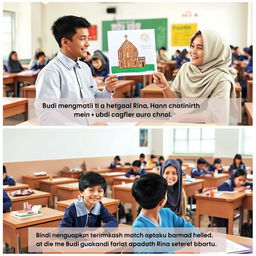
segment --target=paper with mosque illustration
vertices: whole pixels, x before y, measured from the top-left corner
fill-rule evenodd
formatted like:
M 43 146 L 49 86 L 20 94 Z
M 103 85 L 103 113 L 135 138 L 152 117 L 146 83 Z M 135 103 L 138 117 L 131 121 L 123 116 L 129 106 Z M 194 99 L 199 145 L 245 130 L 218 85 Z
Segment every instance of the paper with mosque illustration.
M 156 57 L 155 44 L 155 34 L 153 29 L 146 29 L 144 30 L 134 30 L 112 31 L 108 32 L 109 59 L 110 63 L 110 73 L 120 75 L 120 76 L 125 75 L 142 75 L 151 74 L 157 71 Z

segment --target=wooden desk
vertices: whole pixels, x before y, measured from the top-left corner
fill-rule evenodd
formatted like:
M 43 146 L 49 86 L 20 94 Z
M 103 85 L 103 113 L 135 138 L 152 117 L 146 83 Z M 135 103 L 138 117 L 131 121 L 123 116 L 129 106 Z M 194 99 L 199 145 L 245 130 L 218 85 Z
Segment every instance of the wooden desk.
M 248 102 L 252 103 L 253 101 L 253 81 L 251 80 L 247 80 L 247 102 Z
M 253 103 L 246 102 L 244 105 L 245 110 L 247 114 L 247 119 L 248 125 L 253 125 Z
M 245 193 L 241 192 L 233 193 L 224 193 L 224 191 L 221 195 L 215 196 L 214 197 L 206 196 L 206 193 L 195 195 L 196 201 L 196 211 L 195 226 L 200 227 L 200 216 L 203 215 L 228 219 L 228 234 L 233 234 L 233 220 L 234 210 L 239 207 L 241 207 L 243 202 L 243 198 L 245 197 Z
M 17 184 L 13 186 L 3 187 L 4 190 L 9 192 L 12 191 L 24 189 L 28 189 L 29 187 L 29 185 L 20 183 L 15 183 Z
M 3 100 L 3 119 L 13 116 L 18 114 L 25 113 L 25 120 L 27 120 L 28 116 L 28 99 L 22 98 L 16 98 L 4 97 Z
M 15 84 L 15 81 L 16 73 L 7 73 L 3 74 L 3 84 L 6 85 L 11 84 Z
M 134 183 L 127 183 L 129 184 L 116 185 L 112 186 L 112 197 L 119 200 L 124 203 L 128 203 L 131 204 L 132 216 L 133 221 L 134 221 L 137 215 L 137 209 L 138 205 L 131 193 L 131 188 L 133 184 Z
M 113 180 L 113 185 L 117 185 L 125 183 L 133 183 L 135 179 L 136 178 L 128 177 L 130 178 L 123 176 L 119 176 L 121 177 L 115 177 Z
M 119 200 L 110 198 L 105 198 L 105 196 L 102 200 L 102 202 L 106 208 L 107 208 L 110 213 L 117 217 L 118 209 L 118 205 L 120 202 Z M 60 211 L 61 211 L 65 212 L 66 208 L 70 205 L 75 201 L 78 199 L 68 199 L 70 200 L 60 201 L 56 202 L 57 209 Z
M 162 92 L 161 88 L 154 83 L 152 83 L 142 89 L 141 90 L 141 98 L 164 98 L 163 92 Z
M 82 171 L 73 171 L 69 170 L 69 171 L 62 170 L 60 171 L 60 175 L 61 177 L 65 177 L 79 179 L 82 173 Z
M 251 238 L 241 236 L 237 236 L 228 234 L 227 233 L 226 238 L 234 242 L 241 244 L 252 246 L 253 239 Z
M 56 186 L 56 190 L 57 200 L 59 201 L 71 199 L 77 199 L 79 195 L 79 184 L 77 181 L 76 183 L 72 183 L 59 185 Z
M 36 96 L 36 89 L 35 85 L 28 85 L 30 86 L 26 86 L 22 88 L 22 94 L 24 98 L 35 98 Z
M 109 173 L 103 173 L 101 174 L 105 179 L 108 185 L 112 186 L 113 185 L 113 181 L 115 177 L 119 176 L 123 176 L 125 174 L 122 172 L 111 172 Z
M 111 172 L 124 172 L 125 173 L 129 171 L 132 167 L 133 166 L 119 166 L 121 167 L 117 167 L 109 170 L 113 171 Z M 152 168 L 148 167 L 143 167 L 143 169 L 147 170 L 145 171 L 152 170 Z
M 50 176 L 54 178 L 58 176 L 54 175 L 53 176 L 48 174 L 49 175 L 40 175 L 36 176 L 36 175 L 23 176 L 22 175 L 23 183 L 28 184 L 30 188 L 35 189 L 39 189 L 40 187 L 40 181 L 45 179 L 49 179 L 50 177 Z
M 236 98 L 241 98 L 241 93 L 242 89 L 240 83 L 238 82 L 236 82 L 235 86 Z
M 11 209 L 12 211 L 21 210 L 23 209 L 23 203 L 26 202 L 27 202 L 33 206 L 34 205 L 40 205 L 48 207 L 51 196 L 51 194 L 50 193 L 37 190 L 32 190 L 36 193 L 31 195 L 25 196 L 16 196 L 14 197 L 9 194 L 10 199 L 12 200 L 12 204 Z
M 110 172 L 114 169 L 104 168 L 106 169 L 102 168 L 104 169 L 99 168 L 101 169 L 95 168 L 91 168 L 93 169 L 88 169 L 87 172 L 95 172 L 100 174 Z
M 123 98 L 125 93 L 128 93 L 131 98 L 133 95 L 133 86 L 135 85 L 135 81 L 133 80 L 118 80 L 118 86 L 115 90 L 115 93 L 113 94 L 113 98 Z M 100 82 L 96 84 L 100 87 L 101 90 L 105 85 L 105 82 Z
M 55 207 L 54 206 L 54 197 L 56 194 L 56 186 L 58 185 L 72 183 L 79 181 L 77 179 L 71 178 L 61 177 L 63 178 L 54 178 L 50 180 L 50 179 L 41 180 L 40 183 L 40 190 L 47 192 L 50 192 L 52 195 L 51 202 L 51 206 Z
M 229 174 L 220 174 L 216 175 L 215 177 L 215 175 L 211 177 L 206 176 L 194 177 L 197 179 L 202 179 L 203 181 L 203 188 L 217 187 L 223 183 L 229 178 Z
M 203 182 L 205 181 L 197 179 L 199 180 L 190 181 L 192 182 L 184 181 L 183 179 L 182 184 L 182 185 L 185 191 L 187 197 L 191 197 L 197 194 L 202 191 L 203 187 Z
M 249 211 L 252 211 L 253 210 L 252 206 L 253 202 L 251 201 L 253 201 L 253 197 L 252 194 L 254 193 L 246 193 L 246 195 L 243 199 L 243 203 L 242 207 L 243 207 L 241 218 L 241 227 L 244 221 L 244 210 L 248 211 L 247 212 L 247 220 L 248 224 L 250 222 L 250 218 Z
M 42 208 L 41 211 L 44 214 L 41 216 L 35 217 L 22 220 L 16 218 L 10 215 L 10 213 L 3 213 L 3 241 L 9 245 L 15 247 L 15 253 L 20 253 L 20 249 L 28 246 L 28 228 L 32 226 L 37 228 L 42 227 L 58 227 L 60 221 L 64 214 L 63 212 L 48 208 Z

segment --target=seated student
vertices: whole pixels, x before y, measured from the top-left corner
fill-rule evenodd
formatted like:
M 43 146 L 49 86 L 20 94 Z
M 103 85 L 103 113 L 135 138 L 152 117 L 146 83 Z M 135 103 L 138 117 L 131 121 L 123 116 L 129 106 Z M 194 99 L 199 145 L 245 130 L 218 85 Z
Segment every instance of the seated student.
M 111 169 L 118 168 L 116 167 L 121 167 L 122 166 L 121 161 L 121 159 L 119 155 L 116 155 L 114 159 L 111 163 L 109 167 Z
M 221 164 L 221 160 L 220 158 L 216 158 L 216 160 L 215 158 L 213 164 L 209 166 L 208 170 L 209 172 L 213 172 L 213 174 L 216 170 L 217 173 L 221 173 L 223 172 L 223 168 Z
M 35 52 L 34 56 L 30 61 L 28 67 L 29 70 L 33 68 L 32 67 L 36 64 L 37 60 L 37 55 L 39 52 L 43 52 L 44 51 L 40 48 L 37 48 Z
M 190 61 L 189 55 L 189 51 L 188 53 L 187 49 L 183 49 L 179 57 L 176 61 L 176 67 L 174 68 L 179 69 L 180 69 L 183 64 Z
M 186 172 L 183 171 L 182 168 L 183 161 L 180 159 L 176 159 L 176 160 L 179 164 L 182 171 L 182 176 L 186 176 L 187 175 Z
M 132 164 L 132 168 L 124 175 L 127 177 L 131 177 L 138 178 L 146 174 L 146 170 L 142 168 L 141 167 L 141 161 L 139 160 L 135 160 Z
M 3 213 L 8 212 L 11 206 L 12 206 L 12 202 L 10 198 L 7 193 L 3 190 Z
M 253 46 L 248 47 L 250 48 L 246 48 L 246 52 L 248 56 L 249 59 L 248 62 L 247 66 L 245 68 L 244 76 L 248 75 L 250 79 L 252 79 L 253 67 Z
M 139 157 L 139 159 L 141 163 L 142 166 L 146 166 L 147 164 L 147 162 L 145 160 L 145 154 L 141 153 Z
M 180 50 L 176 50 L 174 54 L 173 56 L 172 54 L 171 60 L 175 60 L 176 61 L 179 57 L 181 53 Z
M 60 227 L 101 227 L 101 222 L 107 223 L 103 227 L 117 227 L 118 223 L 114 216 L 108 212 L 108 211 L 104 206 L 101 201 L 107 188 L 107 184 L 104 178 L 100 174 L 93 172 L 89 172 L 86 174 L 81 176 L 79 183 L 80 198 L 69 206 L 65 211 L 64 217 L 61 219 Z
M 242 160 L 242 156 L 240 154 L 236 154 L 233 160 L 233 162 L 229 167 L 229 172 L 234 172 L 238 169 L 242 169 L 246 171 L 246 167 Z
M 177 160 L 171 159 L 167 159 L 163 164 L 160 173 L 161 177 L 162 175 L 166 180 L 168 185 L 167 194 L 167 201 L 164 207 L 171 209 L 175 214 L 179 216 L 184 218 L 186 214 L 187 200 L 187 198 L 184 190 L 182 186 L 182 173 L 180 164 Z
M 37 52 L 36 59 L 37 59 L 36 63 L 32 66 L 31 70 L 40 70 L 42 69 L 47 65 L 48 61 L 46 58 L 45 53 L 43 52 L 39 52 L 38 54 Z
M 163 156 L 159 156 L 158 160 L 158 164 L 159 168 L 160 169 L 165 160 Z
M 24 68 L 22 66 L 18 59 L 18 56 L 16 51 L 12 51 L 9 55 L 7 65 L 7 71 L 10 73 L 17 73 L 23 71 Z
M 92 68 L 92 57 L 89 51 L 87 51 L 87 55 L 85 57 L 81 58 L 79 59 L 84 62 L 91 68 Z
M 97 50 L 98 51 L 95 51 L 92 57 L 92 64 L 91 69 L 93 77 L 94 77 L 98 80 L 102 80 L 103 81 L 108 77 L 109 71 L 109 62 L 107 58 L 101 51 Z
M 151 169 L 158 167 L 159 165 L 159 163 L 158 163 L 156 155 L 152 154 L 150 157 L 150 159 L 147 165 L 148 168 L 153 168 Z
M 166 200 L 167 191 L 168 187 L 167 182 L 163 177 L 157 174 L 149 173 L 138 179 L 136 179 L 132 187 L 132 194 L 136 201 L 142 208 L 140 213 L 133 223 L 132 227 L 170 227 L 193 227 L 193 225 L 186 221 L 182 218 L 177 216 L 173 211 L 168 208 L 162 208 L 165 206 L 167 199 Z
M 253 183 L 249 182 L 246 181 L 246 178 L 247 174 L 245 170 L 241 169 L 237 169 L 231 176 L 231 177 L 218 187 L 218 191 L 234 191 L 243 192 L 249 188 L 251 188 L 252 190 Z M 216 218 L 215 216 L 214 221 L 217 227 L 224 227 L 228 228 L 228 220 L 223 218 Z
M 197 177 L 204 176 L 202 175 L 210 174 L 210 172 L 206 169 L 207 165 L 207 161 L 203 158 L 199 158 L 197 161 L 197 167 L 193 169 L 192 168 L 191 176 L 192 178 Z
M 5 185 L 14 186 L 16 183 L 14 179 L 9 175 L 8 176 L 6 168 L 3 164 L 3 185 Z
M 161 47 L 158 51 L 157 58 L 157 62 L 162 62 L 160 63 L 168 62 L 169 60 L 168 56 L 166 54 L 166 49 L 165 47 Z

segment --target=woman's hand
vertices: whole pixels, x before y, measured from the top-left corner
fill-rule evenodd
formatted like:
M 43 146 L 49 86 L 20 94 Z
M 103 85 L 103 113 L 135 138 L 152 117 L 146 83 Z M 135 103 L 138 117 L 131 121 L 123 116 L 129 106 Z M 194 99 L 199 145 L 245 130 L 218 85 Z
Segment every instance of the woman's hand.
M 164 89 L 169 87 L 169 85 L 163 73 L 159 72 L 155 73 L 154 72 L 153 79 L 154 79 L 153 82 L 158 85 L 161 89 Z

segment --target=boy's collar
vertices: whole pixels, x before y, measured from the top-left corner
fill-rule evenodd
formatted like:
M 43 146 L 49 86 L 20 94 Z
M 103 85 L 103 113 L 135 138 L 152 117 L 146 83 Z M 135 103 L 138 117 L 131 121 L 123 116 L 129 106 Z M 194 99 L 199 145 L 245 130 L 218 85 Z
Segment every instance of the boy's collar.
M 95 205 L 91 211 L 91 212 L 87 209 L 84 202 L 82 197 L 80 198 L 74 202 L 74 204 L 76 209 L 77 217 L 79 217 L 87 215 L 90 213 L 94 214 L 95 215 L 100 215 L 101 206 L 100 202 L 96 204 Z
M 57 56 L 57 57 L 63 65 L 69 69 L 70 70 L 77 66 L 77 67 L 81 68 L 79 63 L 79 59 L 76 60 L 78 61 L 75 61 L 70 58 L 61 52 L 61 50 L 59 50 Z
M 147 215 L 141 211 L 140 214 L 141 217 L 145 219 L 151 223 L 155 226 L 157 227 L 161 227 L 161 221 L 162 223 L 160 213 L 158 213 L 159 223 L 158 223 Z

